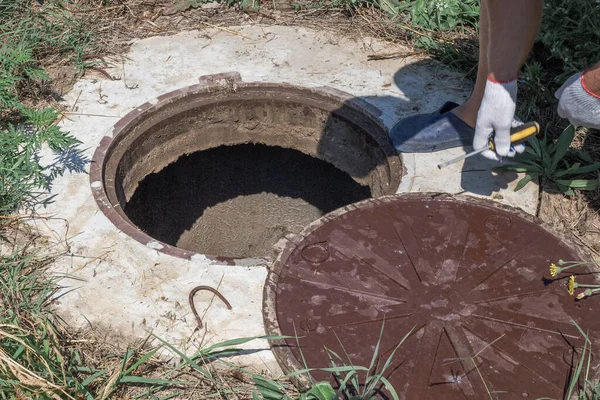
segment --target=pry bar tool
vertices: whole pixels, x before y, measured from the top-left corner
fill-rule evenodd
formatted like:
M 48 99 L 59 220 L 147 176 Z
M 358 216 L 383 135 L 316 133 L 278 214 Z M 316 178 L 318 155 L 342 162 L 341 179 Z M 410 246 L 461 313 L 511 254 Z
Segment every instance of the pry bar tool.
M 528 140 L 539 132 L 539 125 L 536 121 L 525 123 L 517 127 L 511 128 L 510 135 L 511 145 L 514 146 L 522 143 Z M 487 147 L 479 149 L 440 164 L 438 164 L 438 168 L 441 169 L 462 160 L 481 153 L 487 150 L 494 150 L 495 146 L 493 141 L 491 138 Z

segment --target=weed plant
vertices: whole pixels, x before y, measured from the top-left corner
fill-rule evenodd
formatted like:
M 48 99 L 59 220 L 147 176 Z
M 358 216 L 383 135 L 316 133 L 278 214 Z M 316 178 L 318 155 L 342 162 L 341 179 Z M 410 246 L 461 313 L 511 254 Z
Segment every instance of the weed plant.
M 570 146 L 575 136 L 575 126 L 569 125 L 555 142 L 545 136 L 541 139 L 535 137 L 530 140 L 525 152 L 516 156 L 514 161 L 497 169 L 502 170 L 508 170 L 527 174 L 515 186 L 515 191 L 522 189 L 527 183 L 537 179 L 542 187 L 546 187 L 549 183 L 553 183 L 560 192 L 569 195 L 574 195 L 573 189 L 590 191 L 600 189 L 600 182 L 598 178 L 584 179 L 584 175 L 600 170 L 600 162 L 594 163 L 589 154 L 580 150 L 571 149 Z
M 81 72 L 88 64 L 84 61 L 86 52 L 93 50 L 93 38 L 85 22 L 76 18 L 64 8 L 64 2 L 60 0 L 38 2 L 27 0 L 0 0 L 0 215 L 5 215 L 23 206 L 33 206 L 40 200 L 40 196 L 49 185 L 51 178 L 64 170 L 65 165 L 61 165 L 61 153 L 73 151 L 78 140 L 55 126 L 60 113 L 53 108 L 35 105 L 51 95 L 50 78 L 40 60 L 66 60 Z M 46 145 L 58 155 L 57 162 L 50 165 L 42 165 L 39 154 Z

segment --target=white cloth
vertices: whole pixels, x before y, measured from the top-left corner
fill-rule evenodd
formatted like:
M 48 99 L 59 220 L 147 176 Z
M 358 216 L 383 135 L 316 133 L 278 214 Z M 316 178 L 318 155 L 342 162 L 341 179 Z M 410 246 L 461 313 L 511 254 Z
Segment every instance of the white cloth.
M 584 126 L 590 128 L 600 129 L 600 96 L 587 91 L 584 85 L 583 73 L 578 73 L 573 75 L 556 91 L 555 96 L 559 100 L 558 109 L 558 113 L 560 117 L 569 119 L 571 124 L 577 126 Z
M 489 140 L 493 135 L 493 139 L 495 146 L 495 151 L 488 150 L 482 153 L 483 156 L 490 159 L 499 161 L 503 157 L 513 157 L 524 150 L 524 146 L 517 146 L 513 150 L 510 140 L 510 130 L 514 123 L 514 118 L 516 106 L 517 90 L 517 84 L 516 80 L 510 82 L 502 83 L 497 82 L 487 79 L 486 86 L 482 102 L 478 113 L 473 146 L 475 150 L 480 149 L 487 146 Z

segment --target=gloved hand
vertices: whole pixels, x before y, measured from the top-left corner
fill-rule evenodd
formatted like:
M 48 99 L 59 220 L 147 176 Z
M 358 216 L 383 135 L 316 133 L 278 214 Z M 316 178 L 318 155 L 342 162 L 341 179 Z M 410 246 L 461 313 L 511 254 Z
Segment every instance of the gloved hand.
M 577 73 L 572 76 L 556 91 L 555 96 L 559 100 L 558 109 L 558 113 L 560 117 L 569 119 L 570 123 L 576 126 L 584 126 L 590 128 L 600 129 L 600 95 L 593 93 L 585 88 L 584 73 Z
M 492 134 L 494 134 L 495 151 L 488 150 L 482 153 L 483 156 L 490 159 L 500 161 L 502 157 L 513 157 L 517 153 L 522 153 L 526 147 L 523 144 L 512 148 L 510 141 L 510 131 L 511 127 L 519 125 L 523 123 L 514 119 L 516 106 L 517 88 L 517 80 L 502 83 L 487 79 L 486 86 L 482 102 L 478 113 L 473 146 L 475 150 L 486 147 Z

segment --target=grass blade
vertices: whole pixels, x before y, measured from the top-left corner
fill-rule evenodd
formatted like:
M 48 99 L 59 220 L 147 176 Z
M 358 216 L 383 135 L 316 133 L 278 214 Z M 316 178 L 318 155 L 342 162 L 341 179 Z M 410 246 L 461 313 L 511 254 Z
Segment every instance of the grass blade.
M 176 354 L 180 356 L 187 364 L 195 370 L 203 375 L 210 380 L 214 382 L 214 379 L 208 371 L 201 367 L 193 360 L 177 349 L 159 337 L 154 336 L 168 348 Z
M 590 342 L 588 337 L 579 326 L 572 318 L 572 322 L 582 335 L 585 340 L 583 351 L 581 356 L 579 360 L 574 374 L 571 379 L 567 396 L 564 398 L 571 399 L 574 390 L 579 380 L 585 359 L 585 357 L 587 350 L 588 343 Z
M 587 190 L 589 191 L 598 189 L 600 186 L 600 181 L 598 180 L 572 179 L 574 180 L 557 180 L 554 182 L 558 185 L 563 185 L 572 188 L 572 189 Z
M 385 387 L 389 392 L 394 400 L 399 400 L 399 397 L 393 386 L 391 384 L 386 378 L 382 376 L 380 379 L 383 382 Z
M 342 372 L 347 372 L 355 370 L 358 371 L 368 371 L 368 367 L 354 366 L 339 366 L 335 367 L 315 368 L 307 368 L 291 372 L 284 376 L 288 378 L 313 371 L 320 371 L 337 373 Z
M 540 158 L 542 154 L 541 149 L 540 141 L 538 137 L 532 137 L 528 142 L 530 146 L 533 151 L 534 155 Z
M 533 176 L 531 174 L 527 174 L 524 178 L 521 179 L 515 187 L 514 190 L 516 192 L 520 190 L 528 183 L 533 179 Z
M 293 323 L 294 333 L 299 352 L 301 356 L 302 361 L 305 368 L 308 368 L 303 352 L 301 346 L 299 342 L 299 336 L 297 335 L 297 331 L 295 325 Z M 307 376 L 310 383 L 313 384 L 313 380 L 312 376 L 308 373 L 307 372 Z
M 168 385 L 187 385 L 192 384 L 191 382 L 170 380 L 166 379 L 154 378 L 148 378 L 137 376 L 125 376 L 119 379 L 119 383 L 129 383 L 144 384 L 159 385 L 163 386 Z
M 495 168 L 496 170 L 505 171 L 514 171 L 520 173 L 541 173 L 543 172 L 542 168 L 536 165 L 522 165 L 508 164 L 510 165 L 506 165 L 499 167 Z
M 147 353 L 138 360 L 123 373 L 123 375 L 129 375 L 131 372 L 136 370 L 136 368 L 143 364 L 159 350 L 163 347 L 161 346 L 160 346 Z
M 343 350 L 346 357 L 350 366 L 353 366 L 354 364 L 350 356 L 346 350 L 343 344 L 337 335 L 338 334 L 335 334 L 336 338 L 342 349 Z M 356 372 L 352 375 L 352 383 L 354 388 L 357 393 L 360 391 L 360 387 L 358 375 Z
M 385 326 L 385 318 L 382 322 L 382 325 L 380 330 L 380 334 L 374 350 L 370 365 L 367 374 L 370 375 L 370 374 L 373 369 L 378 358 L 379 349 L 384 330 Z
M 561 134 L 556 143 L 555 151 L 552 156 L 551 165 L 551 171 L 554 171 L 558 165 L 559 161 L 566 155 L 572 142 L 574 138 L 575 132 L 575 128 L 573 125 L 569 125 Z
M 265 378 L 259 375 L 253 374 L 253 378 L 255 386 L 261 395 L 262 395 L 264 400 L 278 400 L 287 399 L 288 397 L 285 393 L 285 389 L 281 385 L 274 381 Z
M 368 396 L 376 387 L 391 363 L 392 362 L 396 352 L 401 346 L 404 342 L 412 333 L 417 326 L 413 326 L 404 336 L 396 346 L 392 352 L 388 357 L 384 365 L 381 369 L 378 374 L 371 379 L 367 378 L 370 382 L 368 390 L 367 389 L 364 396 Z
M 597 170 L 600 169 L 600 163 L 595 163 L 588 165 L 578 168 L 571 172 L 573 174 L 582 174 L 592 172 Z
M 93 374 L 81 382 L 82 387 L 83 386 L 87 386 L 91 383 L 96 379 L 102 376 L 106 375 L 106 370 L 102 370 Z
M 334 390 L 328 382 L 320 382 L 315 385 L 307 392 L 305 394 L 307 399 L 311 399 L 313 398 L 317 400 L 333 400 L 336 394 Z
M 225 347 L 235 346 L 249 342 L 255 340 L 261 339 L 274 340 L 293 339 L 293 336 L 286 336 L 266 335 L 264 336 L 259 336 L 240 338 L 228 340 L 221 342 L 215 344 L 203 349 L 199 350 L 198 354 L 192 357 L 196 358 L 200 355 L 210 354 L 213 350 Z

